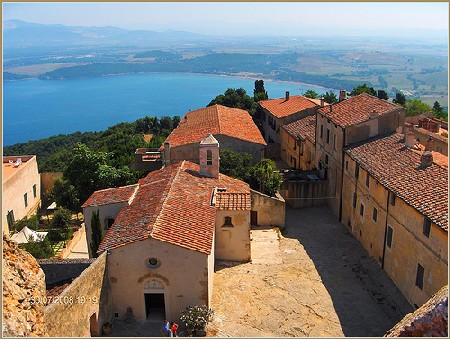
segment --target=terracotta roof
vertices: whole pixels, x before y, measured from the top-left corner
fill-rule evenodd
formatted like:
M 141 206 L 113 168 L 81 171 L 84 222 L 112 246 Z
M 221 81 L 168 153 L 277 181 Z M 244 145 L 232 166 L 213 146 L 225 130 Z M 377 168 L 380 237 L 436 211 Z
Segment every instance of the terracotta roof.
M 236 193 L 222 192 L 218 192 L 216 196 L 216 201 L 215 205 L 218 209 L 225 210 L 251 210 L 251 199 L 249 194 L 245 193 Z
M 282 127 L 291 135 L 296 139 L 300 138 L 304 140 L 306 139 L 310 140 L 315 145 L 315 127 L 316 119 L 315 115 L 313 116 L 308 116 L 286 125 Z
M 317 104 L 309 99 L 302 96 L 290 96 L 288 100 L 285 98 L 264 100 L 259 102 L 260 106 L 267 110 L 276 117 L 281 118 L 288 116 L 307 109 L 313 108 L 318 106 Z
M 137 188 L 137 184 L 126 186 L 123 187 L 112 188 L 101 190 L 94 192 L 86 201 L 82 206 L 83 208 L 90 206 L 98 206 L 112 204 L 116 203 L 129 201 L 135 192 Z
M 370 114 L 374 109 L 378 115 L 381 115 L 397 109 L 401 109 L 401 107 L 365 93 L 361 94 L 331 105 L 318 109 L 318 112 L 340 126 L 345 127 L 363 122 L 370 119 Z
M 218 135 L 225 135 L 239 139 L 259 144 L 266 145 L 263 137 L 247 111 L 240 109 L 227 107 L 220 105 L 215 105 L 189 112 L 182 118 L 179 124 L 164 141 L 170 143 L 171 147 L 200 142 L 209 134 Z
M 366 170 L 377 180 L 384 186 L 439 226 L 448 232 L 448 170 L 434 163 L 430 166 L 425 168 L 420 168 L 420 155 L 405 146 L 403 134 L 394 133 L 388 136 L 380 137 L 356 146 L 351 147 L 345 151 L 353 159 L 359 163 L 362 168 Z
M 139 187 L 132 203 L 121 210 L 114 223 L 99 246 L 99 252 L 115 248 L 137 241 L 152 238 L 203 253 L 210 254 L 213 244 L 213 239 L 216 211 L 220 206 L 211 205 L 213 190 L 218 187 L 225 188 L 228 193 L 247 195 L 245 201 L 250 201 L 250 189 L 247 183 L 220 174 L 218 179 L 201 176 L 199 173 L 200 167 L 190 162 L 184 161 L 150 173 L 139 182 Z M 237 203 L 231 207 L 238 208 L 241 204 Z

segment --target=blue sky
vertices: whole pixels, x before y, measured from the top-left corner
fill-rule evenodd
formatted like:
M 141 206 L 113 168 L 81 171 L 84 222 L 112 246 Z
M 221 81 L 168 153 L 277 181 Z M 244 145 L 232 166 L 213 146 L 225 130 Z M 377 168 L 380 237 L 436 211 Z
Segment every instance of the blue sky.
M 184 2 L 176 3 L 133 3 L 108 2 L 104 3 L 3 3 L 3 20 L 16 19 L 38 23 L 89 26 L 113 26 L 130 29 L 146 29 L 158 31 L 171 30 L 181 30 L 212 35 L 320 35 L 351 34 L 372 35 L 380 33 L 406 35 L 422 32 L 424 36 L 438 30 L 448 33 L 449 21 L 448 17 L 449 5 L 445 2 L 398 3 L 382 2 L 368 2 L 364 3 L 344 2 L 331 3 L 305 2 L 255 2 L 207 3 L 203 2 L 193 3 Z

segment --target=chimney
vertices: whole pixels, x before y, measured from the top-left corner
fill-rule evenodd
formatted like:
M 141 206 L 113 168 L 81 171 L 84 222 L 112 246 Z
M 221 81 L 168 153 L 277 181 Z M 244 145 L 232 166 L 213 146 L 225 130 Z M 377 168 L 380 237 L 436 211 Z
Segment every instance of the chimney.
M 346 90 L 340 90 L 339 93 L 339 102 L 340 102 L 346 99 Z
M 434 141 L 431 135 L 429 136 L 428 136 L 425 146 L 425 151 L 430 151 L 430 153 L 433 149 L 434 143 Z
M 413 132 L 410 131 L 405 134 L 405 142 L 407 147 L 409 148 L 413 148 L 416 142 L 415 137 Z
M 377 114 L 376 110 L 372 110 L 370 113 L 369 117 L 370 119 L 374 119 L 378 117 L 378 112 Z
M 286 95 L 285 99 L 286 101 L 289 100 L 289 91 L 286 91 Z
M 424 151 L 422 155 L 421 156 L 421 167 L 424 168 L 431 166 L 433 161 L 433 156 L 431 152 L 429 151 Z
M 169 166 L 170 164 L 170 146 L 169 142 L 164 142 L 164 155 L 163 153 L 164 164 L 165 166 Z
M 320 107 L 324 107 L 324 98 L 323 95 L 320 99 Z
M 407 133 L 412 132 L 413 128 L 413 125 L 410 123 L 404 123 L 402 130 L 402 134 L 404 134 L 406 136 Z

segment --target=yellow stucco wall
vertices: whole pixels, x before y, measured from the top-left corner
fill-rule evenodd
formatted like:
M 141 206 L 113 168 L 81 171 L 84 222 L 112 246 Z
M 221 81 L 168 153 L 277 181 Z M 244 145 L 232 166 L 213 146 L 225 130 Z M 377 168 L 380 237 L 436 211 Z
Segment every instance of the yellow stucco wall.
M 448 233 L 432 223 L 429 238 L 423 234 L 423 228 L 424 216 L 397 196 L 395 200 L 395 205 L 390 204 L 390 196 L 388 190 L 369 175 L 369 188 L 366 184 L 367 171 L 360 167 L 358 180 L 355 176 L 356 163 L 349 156 L 345 154 L 344 165 L 342 221 L 351 231 L 355 238 L 359 240 L 363 246 L 379 263 L 411 304 L 421 305 L 443 286 L 448 284 Z M 418 263 L 424 268 L 423 289 L 416 287 L 416 277 Z M 385 244 L 385 235 L 388 225 L 393 231 L 391 248 Z M 373 221 L 373 207 L 377 208 L 377 222 Z M 353 207 L 353 195 L 357 192 L 356 208 Z M 364 216 L 360 215 L 360 204 L 364 204 Z
M 250 243 L 250 211 L 238 211 L 218 210 L 216 215 L 215 236 L 215 255 L 216 259 L 224 260 L 241 261 L 245 262 L 251 260 Z M 225 217 L 231 217 L 233 227 L 224 226 L 225 221 Z
M 303 140 L 297 140 L 283 128 L 280 129 L 281 145 L 281 159 L 288 165 L 293 168 L 300 170 L 310 170 L 315 168 L 315 146 L 312 142 L 307 139 Z
M 36 156 L 31 156 L 26 162 L 22 162 L 10 177 L 3 181 L 2 194 L 3 194 L 2 217 L 3 233 L 9 233 L 9 229 L 7 221 L 7 215 L 9 211 L 13 211 L 15 221 L 19 220 L 36 212 L 40 205 L 41 199 L 40 200 L 41 192 L 40 177 L 38 171 Z M 26 159 L 30 156 L 19 157 L 4 157 L 3 160 L 11 158 L 15 161 L 18 158 Z M 24 199 L 25 193 L 27 196 L 27 206 L 25 206 Z M 34 196 L 33 187 L 36 184 L 36 197 Z M 8 163 L 6 166 L 10 166 Z
M 111 250 L 108 256 L 108 265 L 114 305 L 114 312 L 118 313 L 119 318 L 123 318 L 126 313 L 127 307 L 132 307 L 134 315 L 138 321 L 146 321 L 144 286 L 149 280 L 155 280 L 164 287 L 160 292 L 164 293 L 165 305 L 165 317 L 174 321 L 179 320 L 180 312 L 190 305 L 210 305 L 210 290 L 213 284 L 209 281 L 212 259 L 208 255 L 149 238 L 145 240 L 139 241 Z M 155 258 L 159 260 L 160 266 L 156 268 L 151 268 L 146 264 L 149 258 Z

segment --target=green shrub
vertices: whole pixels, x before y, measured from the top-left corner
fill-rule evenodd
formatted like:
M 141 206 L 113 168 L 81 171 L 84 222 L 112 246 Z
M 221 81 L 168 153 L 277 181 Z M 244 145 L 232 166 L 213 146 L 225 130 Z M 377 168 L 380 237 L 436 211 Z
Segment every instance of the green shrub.
M 52 227 L 55 228 L 65 229 L 72 225 L 72 216 L 70 211 L 62 207 L 60 207 L 54 212 L 53 217 L 51 224 Z
M 214 314 L 213 310 L 205 305 L 200 306 L 189 306 L 183 311 L 181 311 L 181 315 L 180 319 L 186 326 L 189 332 L 200 330 L 204 330 L 208 322 L 211 321 Z
M 46 236 L 43 241 L 37 242 L 36 242 L 29 240 L 29 243 L 21 244 L 20 247 L 28 252 L 34 257 L 37 259 L 43 259 L 52 257 L 54 254 L 49 240 Z

